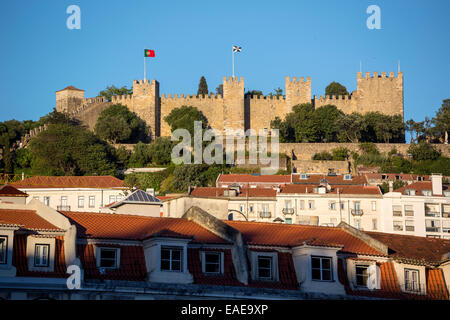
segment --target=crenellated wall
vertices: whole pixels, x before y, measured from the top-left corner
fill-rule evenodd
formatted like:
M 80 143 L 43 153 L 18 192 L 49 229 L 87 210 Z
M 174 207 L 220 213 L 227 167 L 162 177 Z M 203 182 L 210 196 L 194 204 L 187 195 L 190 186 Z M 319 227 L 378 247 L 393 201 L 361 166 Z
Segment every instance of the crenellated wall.
M 119 103 L 126 106 L 144 120 L 151 131 L 152 137 L 159 136 L 170 136 L 170 128 L 164 119 L 173 109 L 186 105 L 195 107 L 204 114 L 212 128 L 217 129 L 223 132 L 228 128 L 235 129 L 270 129 L 270 122 L 277 117 L 284 119 L 287 113 L 291 112 L 293 106 L 304 103 L 312 103 L 315 108 L 329 104 L 336 105 L 338 109 L 346 113 L 358 112 L 363 114 L 372 111 L 377 111 L 389 115 L 400 114 L 403 118 L 403 75 L 401 71 L 396 77 L 392 71 L 387 76 L 386 72 L 361 75 L 358 71 L 357 76 L 357 90 L 346 96 L 311 97 L 311 77 L 285 78 L 285 96 L 275 97 L 265 96 L 244 96 L 244 78 L 223 77 L 223 95 L 208 95 L 204 96 L 188 95 L 159 95 L 159 83 L 155 80 L 133 80 L 133 95 L 113 96 L 110 104 L 102 97 L 84 99 L 84 90 L 71 87 L 56 92 L 57 109 L 79 119 L 93 129 L 100 112 L 110 105 Z

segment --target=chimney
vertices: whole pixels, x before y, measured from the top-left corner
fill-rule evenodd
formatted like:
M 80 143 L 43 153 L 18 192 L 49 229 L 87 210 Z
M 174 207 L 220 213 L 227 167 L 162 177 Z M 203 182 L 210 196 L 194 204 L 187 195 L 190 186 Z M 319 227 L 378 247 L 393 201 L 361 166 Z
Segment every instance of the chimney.
M 431 177 L 432 185 L 432 194 L 435 195 L 442 196 L 443 193 L 442 188 L 442 175 L 433 173 Z
M 146 193 L 151 194 L 149 195 L 155 196 L 155 192 L 154 188 L 147 188 L 146 191 Z

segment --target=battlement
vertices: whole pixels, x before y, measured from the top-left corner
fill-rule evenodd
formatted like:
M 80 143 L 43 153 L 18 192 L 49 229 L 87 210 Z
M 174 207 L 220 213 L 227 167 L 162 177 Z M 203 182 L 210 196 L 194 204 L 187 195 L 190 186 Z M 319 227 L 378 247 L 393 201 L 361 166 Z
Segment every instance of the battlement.
M 179 94 L 181 95 L 176 94 L 172 95 L 172 94 L 162 94 L 161 96 L 161 100 L 170 100 L 183 99 L 200 100 L 200 101 L 207 100 L 211 100 L 216 99 L 218 100 L 223 99 L 221 95 L 216 94 L 210 95 L 189 95 Z
M 285 81 L 286 79 L 286 84 L 289 83 L 298 84 L 307 83 L 311 83 L 311 77 L 306 77 L 306 81 L 305 82 L 305 77 L 301 77 L 297 78 L 298 77 L 292 77 L 292 81 L 291 78 L 288 76 L 286 76 Z
M 403 72 L 398 72 L 397 77 L 395 77 L 395 73 L 391 71 L 388 76 L 387 72 L 381 72 L 381 74 L 380 74 L 377 72 L 373 72 L 373 76 L 372 77 L 370 72 L 365 72 L 364 77 L 362 73 L 363 72 L 358 72 L 357 75 L 357 79 L 399 79 L 403 79 Z
M 274 96 L 266 95 L 268 96 L 258 95 L 254 94 L 256 95 L 252 95 L 247 99 L 254 100 L 285 100 L 284 96 L 280 95 L 281 96 L 272 95 Z
M 146 85 L 155 84 L 156 82 L 156 81 L 154 78 L 151 82 L 149 79 L 144 80 L 143 79 L 139 80 L 133 80 L 133 86 L 136 85 Z
M 223 78 L 223 82 L 226 83 L 243 83 L 244 81 L 244 77 L 240 77 L 238 80 L 238 77 L 228 77 L 224 76 Z
M 327 95 L 324 96 L 320 95 L 319 99 L 315 94 L 313 98 L 315 100 L 324 100 L 328 101 L 339 100 L 339 101 L 346 100 L 350 100 L 352 99 L 352 95 L 351 94 L 349 95 L 331 95 L 327 96 Z
M 111 102 L 116 103 L 122 103 L 131 102 L 133 97 L 133 95 L 115 95 L 111 96 Z

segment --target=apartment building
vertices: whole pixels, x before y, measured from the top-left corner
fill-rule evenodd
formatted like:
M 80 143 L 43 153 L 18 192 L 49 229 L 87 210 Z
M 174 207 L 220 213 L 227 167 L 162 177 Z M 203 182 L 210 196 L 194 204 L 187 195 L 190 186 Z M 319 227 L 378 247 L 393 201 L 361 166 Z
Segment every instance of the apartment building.
M 383 198 L 383 213 L 382 228 L 385 232 L 403 234 L 450 239 L 450 188 L 448 184 L 443 184 L 443 177 L 440 175 L 431 175 L 431 181 L 426 181 L 416 182 L 385 194 Z
M 129 194 L 128 188 L 125 187 L 123 181 L 111 176 L 37 176 L 11 183 L 12 186 L 28 194 L 27 201 L 29 203 L 32 199 L 37 200 L 54 209 L 66 211 L 111 212 L 110 210 L 103 208 L 107 205 L 119 201 Z
M 58 212 L 36 200 L 32 200 L 27 204 L 0 203 L 0 299 L 145 299 L 204 298 L 231 299 L 235 298 L 296 299 L 415 299 L 419 300 L 438 299 L 449 300 L 448 285 L 450 278 L 450 240 L 400 235 L 389 235 L 358 230 L 344 223 L 336 227 L 329 227 L 221 220 L 196 207 L 192 207 L 180 218 L 167 218 L 85 212 Z M 69 266 L 71 271 L 79 268 L 80 290 L 67 286 Z
M 216 181 L 216 187 L 220 187 L 227 188 L 233 186 L 238 186 L 242 188 L 255 188 L 262 187 L 271 188 L 286 184 L 291 183 L 291 175 L 272 175 L 250 174 L 220 174 Z

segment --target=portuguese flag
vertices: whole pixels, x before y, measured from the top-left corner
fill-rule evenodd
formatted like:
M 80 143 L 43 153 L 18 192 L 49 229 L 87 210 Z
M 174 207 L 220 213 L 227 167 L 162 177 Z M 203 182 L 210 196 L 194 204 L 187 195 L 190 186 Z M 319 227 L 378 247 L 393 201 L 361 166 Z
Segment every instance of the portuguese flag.
M 144 57 L 155 57 L 155 52 L 154 50 L 146 49 L 144 51 Z

